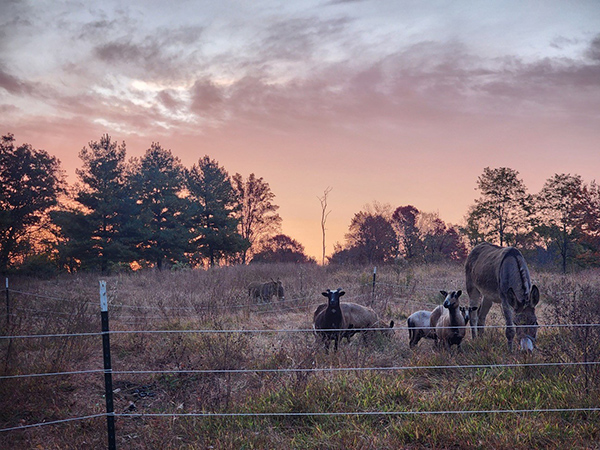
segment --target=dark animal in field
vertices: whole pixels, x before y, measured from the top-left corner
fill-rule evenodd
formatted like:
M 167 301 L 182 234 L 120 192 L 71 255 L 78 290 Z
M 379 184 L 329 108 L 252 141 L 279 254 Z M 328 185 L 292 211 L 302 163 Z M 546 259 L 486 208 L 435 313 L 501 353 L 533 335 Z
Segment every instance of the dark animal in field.
M 264 283 L 258 282 L 253 282 L 249 284 L 248 289 L 248 293 L 251 298 L 256 301 L 264 302 L 270 302 L 273 296 L 277 296 L 279 300 L 284 300 L 284 289 L 280 280 L 273 280 Z
M 343 332 L 347 327 L 342 310 L 340 306 L 340 298 L 346 293 L 340 288 L 333 290 L 328 289 L 321 294 L 327 297 L 328 301 L 325 307 L 319 306 L 314 314 L 313 321 L 313 326 L 316 331 L 317 337 L 320 338 L 328 353 L 331 339 L 334 341 L 334 350 L 337 351 L 338 347 L 338 342 L 341 340 Z
M 352 336 L 357 333 L 362 333 L 367 339 L 377 334 L 381 334 L 388 337 L 392 336 L 394 323 L 393 319 L 389 324 L 384 323 L 373 309 L 362 305 L 350 302 L 340 303 L 341 310 L 346 324 L 346 328 L 341 337 L 345 338 L 349 341 Z M 315 315 L 327 308 L 327 304 L 318 305 Z
M 462 291 L 460 290 L 449 293 L 445 291 L 440 291 L 445 298 L 443 305 L 444 310 L 435 323 L 431 320 L 431 326 L 435 327 L 436 339 L 437 343 L 443 345 L 446 349 L 450 351 L 452 345 L 456 345 L 458 350 L 461 351 L 461 344 L 466 332 L 466 320 L 460 308 L 459 301 Z M 463 311 L 466 313 L 466 309 Z
M 467 291 L 470 299 L 470 305 L 479 307 L 479 311 L 475 311 L 470 315 L 471 328 L 473 337 L 483 334 L 486 317 L 493 303 L 500 303 L 506 323 L 506 335 L 509 350 L 513 350 L 513 340 L 516 333 L 521 350 L 533 350 L 536 339 L 538 324 L 535 312 L 535 308 L 539 301 L 539 291 L 536 285 L 532 285 L 527 265 L 521 253 L 513 247 L 501 247 L 487 243 L 482 243 L 473 248 L 467 259 L 465 267 Z

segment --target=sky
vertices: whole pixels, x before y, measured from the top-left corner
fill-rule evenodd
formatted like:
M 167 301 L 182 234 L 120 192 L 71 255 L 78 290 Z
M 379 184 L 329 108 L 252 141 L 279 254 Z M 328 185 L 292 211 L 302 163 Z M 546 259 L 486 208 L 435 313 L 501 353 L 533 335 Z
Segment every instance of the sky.
M 343 243 L 352 217 L 374 201 L 394 208 L 411 204 L 423 212 L 436 212 L 444 222 L 459 225 L 479 194 L 475 187 L 484 168 L 508 167 L 517 171 L 531 194 L 538 192 L 555 173 L 579 174 L 585 182 L 600 181 L 600 4 L 597 0 L 559 1 L 286 0 L 157 1 L 106 0 L 102 2 L 0 0 L 0 134 L 14 133 L 17 144 L 28 143 L 59 158 L 71 184 L 75 183 L 80 149 L 105 134 L 127 145 L 127 157 L 141 157 L 154 141 L 173 152 L 187 168 L 207 154 L 231 174 L 254 175 L 269 183 L 283 221 L 283 232 L 303 244 L 307 254 L 320 260 L 322 243 L 320 198 L 328 188 L 327 255 L 332 253 L 335 242 Z

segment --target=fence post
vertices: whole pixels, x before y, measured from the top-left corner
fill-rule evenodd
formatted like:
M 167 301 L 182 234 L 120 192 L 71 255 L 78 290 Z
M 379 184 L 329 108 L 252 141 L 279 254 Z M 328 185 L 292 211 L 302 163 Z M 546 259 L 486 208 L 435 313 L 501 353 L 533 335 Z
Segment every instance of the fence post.
M 102 328 L 103 348 L 104 371 L 105 381 L 105 391 L 107 415 L 108 445 L 109 450 L 116 450 L 115 423 L 112 382 L 112 374 L 110 350 L 108 311 L 108 305 L 105 281 L 100 281 L 100 293 L 101 315 Z
M 373 271 L 372 288 L 372 297 L 371 304 L 373 304 L 375 296 L 376 277 L 376 266 L 375 266 Z
M 9 292 L 9 280 L 7 276 L 6 279 L 6 321 L 7 327 L 9 326 L 10 322 L 10 311 Z

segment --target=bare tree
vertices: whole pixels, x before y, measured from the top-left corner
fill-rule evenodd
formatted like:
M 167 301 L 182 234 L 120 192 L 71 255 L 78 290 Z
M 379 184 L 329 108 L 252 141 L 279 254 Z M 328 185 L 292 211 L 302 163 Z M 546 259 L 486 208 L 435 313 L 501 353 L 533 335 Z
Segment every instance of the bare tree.
M 318 197 L 321 204 L 322 214 L 321 218 L 322 238 L 322 265 L 326 264 L 325 263 L 326 243 L 326 226 L 325 228 L 327 218 L 331 211 L 327 211 L 327 198 L 328 194 L 332 191 L 333 187 L 327 187 L 324 191 L 323 197 Z

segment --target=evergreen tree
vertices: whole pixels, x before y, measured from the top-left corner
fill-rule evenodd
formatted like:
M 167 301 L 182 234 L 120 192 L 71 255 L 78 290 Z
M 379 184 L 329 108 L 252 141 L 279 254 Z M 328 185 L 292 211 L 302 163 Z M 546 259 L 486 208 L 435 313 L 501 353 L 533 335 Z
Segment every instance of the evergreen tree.
M 184 196 L 184 169 L 179 159 L 173 156 L 172 151 L 163 149 L 159 143 L 153 143 L 141 159 L 133 161 L 133 166 L 129 178 L 133 196 L 136 201 L 137 207 L 138 219 L 141 225 L 141 236 L 138 248 L 140 257 L 162 270 L 164 262 L 173 263 L 184 260 L 189 243 L 190 235 L 189 231 L 188 208 L 189 202 Z
M 83 164 L 81 169 L 75 170 L 81 183 L 76 186 L 74 199 L 81 207 L 66 208 L 53 214 L 54 221 L 59 225 L 62 238 L 60 242 L 61 256 L 65 264 L 72 267 L 78 261 L 81 268 L 106 273 L 116 265 L 133 261 L 135 257 L 133 248 L 138 237 L 135 219 L 135 204 L 132 200 L 126 181 L 126 147 L 124 141 L 120 146 L 107 135 L 103 135 L 99 141 L 92 141 L 78 153 Z
M 238 233 L 239 220 L 236 216 L 240 207 L 240 202 L 233 188 L 228 173 L 215 161 L 204 155 L 187 173 L 187 186 L 191 203 L 192 244 L 193 250 L 198 252 L 201 256 L 207 258 L 211 267 L 224 258 L 233 258 L 247 249 L 250 243 Z
M 0 210 L 0 273 L 6 272 L 12 259 L 21 255 L 23 248 L 29 247 L 29 236 L 32 228 L 39 225 L 48 209 L 56 205 L 58 196 L 63 190 L 64 183 L 59 160 L 49 155 L 46 151 L 33 149 L 28 143 L 15 147 L 15 140 L 13 134 L 8 134 L 0 138 Z

